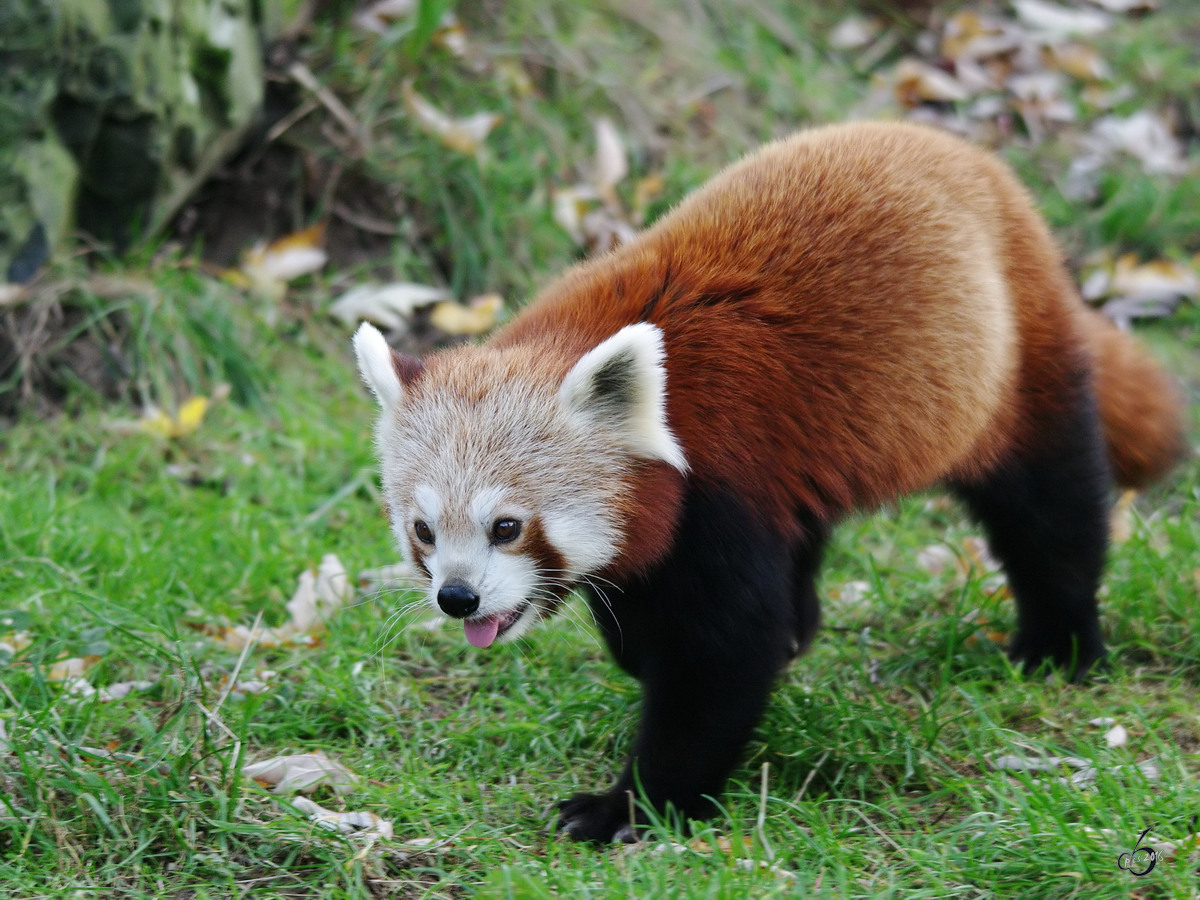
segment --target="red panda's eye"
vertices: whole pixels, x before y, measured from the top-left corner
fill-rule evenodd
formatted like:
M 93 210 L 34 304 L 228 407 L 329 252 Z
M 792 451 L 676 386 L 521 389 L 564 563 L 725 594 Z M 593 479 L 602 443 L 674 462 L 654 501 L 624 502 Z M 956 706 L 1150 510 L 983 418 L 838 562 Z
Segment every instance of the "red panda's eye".
M 520 522 L 514 519 L 508 518 L 503 519 L 499 519 L 494 523 L 492 532 L 493 540 L 499 543 L 504 543 L 513 541 L 519 536 L 521 528 Z
M 432 531 L 428 525 L 422 520 L 416 520 L 413 525 L 416 535 L 421 542 L 432 545 L 434 542 L 434 536 Z

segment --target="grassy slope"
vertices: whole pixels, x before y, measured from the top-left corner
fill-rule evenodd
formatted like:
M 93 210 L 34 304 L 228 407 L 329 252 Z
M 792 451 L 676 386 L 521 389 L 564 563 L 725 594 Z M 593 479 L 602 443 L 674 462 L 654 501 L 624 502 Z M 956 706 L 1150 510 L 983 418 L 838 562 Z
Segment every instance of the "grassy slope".
M 263 410 L 219 405 L 196 435 L 171 444 L 106 428 L 121 413 L 82 401 L 78 418 L 22 422 L 0 437 L 0 599 L 35 640 L 1 675 L 0 712 L 15 750 L 0 759 L 0 889 L 26 898 L 102 888 L 110 896 L 456 896 L 795 896 L 1196 897 L 1195 857 L 1164 862 L 1137 882 L 1114 864 L 1145 826 L 1174 839 L 1200 830 L 1197 807 L 1200 545 L 1200 465 L 1140 502 L 1134 537 L 1114 550 L 1105 590 L 1105 626 L 1116 653 L 1109 678 L 1083 688 L 1017 678 L 986 634 L 1011 629 L 1011 608 L 977 577 L 931 576 L 916 561 L 921 548 L 977 533 L 956 509 L 921 497 L 845 524 L 831 549 L 822 587 L 833 598 L 852 580 L 870 583 L 865 601 L 829 600 L 818 646 L 789 671 L 706 839 L 728 838 L 734 850 L 592 850 L 547 838 L 543 810 L 570 791 L 602 785 L 620 763 L 635 724 L 636 685 L 609 664 L 575 612 L 516 647 L 472 652 L 457 630 L 396 629 L 390 614 L 405 598 L 370 595 L 340 614 L 316 650 L 254 651 L 246 666 L 277 669 L 280 685 L 266 696 L 227 700 L 219 715 L 229 732 L 204 726 L 219 679 L 237 659 L 185 623 L 217 617 L 277 622 L 300 569 L 335 551 L 351 572 L 395 558 L 369 487 L 354 489 L 315 522 L 308 518 L 370 465 L 369 407 L 344 355 L 344 336 L 315 321 L 255 337 L 273 389 Z M 774 16 L 713 12 L 677 24 L 626 3 L 624 16 L 558 4 L 514 4 L 503 23 L 478 21 L 493 53 L 520 51 L 547 64 L 528 98 L 435 56 L 418 64 L 342 33 L 322 70 L 360 100 L 354 110 L 381 135 L 368 163 L 378 175 L 412 186 L 412 228 L 432 238 L 395 254 L 399 275 L 445 279 L 463 292 L 498 287 L 518 296 L 565 262 L 571 250 L 545 211 L 546 171 L 565 179 L 590 154 L 589 114 L 616 113 L 642 148 L 635 169 L 666 172 L 668 201 L 741 148 L 804 121 L 835 118 L 863 88 L 795 35 L 820 32 L 829 22 L 776 3 Z M 321 748 L 367 778 L 343 803 L 393 819 L 397 838 L 366 850 L 321 831 L 236 774 L 243 759 Z M 399 81 L 407 75 L 449 109 L 501 108 L 508 116 L 482 169 L 387 119 Z M 72 703 L 44 678 L 55 658 L 98 654 L 92 684 L 158 678 L 155 689 L 112 704 Z M 1096 760 L 1101 773 L 1091 789 L 989 771 L 983 760 L 994 752 L 1068 754 Z M 1195 307 L 1150 335 L 1177 367 L 1196 379 L 1200 323 Z M 1103 212 L 1064 211 L 1049 182 L 1038 187 L 1059 224 L 1079 223 L 1084 247 L 1103 241 Z M 703 108 L 671 100 L 715 70 L 730 82 Z M 1106 750 L 1095 716 L 1116 717 L 1132 734 L 1126 750 Z M 1159 214 L 1160 247 L 1175 250 L 1187 226 Z M 755 833 L 762 764 L 769 763 L 764 841 Z M 1157 757 L 1163 776 L 1151 783 L 1121 764 Z M 127 761 L 80 756 L 82 746 L 135 754 Z M 757 866 L 770 849 L 795 882 Z M 423 851 L 402 844 L 413 837 L 444 841 Z M 1035 185 L 1038 160 L 1017 160 Z

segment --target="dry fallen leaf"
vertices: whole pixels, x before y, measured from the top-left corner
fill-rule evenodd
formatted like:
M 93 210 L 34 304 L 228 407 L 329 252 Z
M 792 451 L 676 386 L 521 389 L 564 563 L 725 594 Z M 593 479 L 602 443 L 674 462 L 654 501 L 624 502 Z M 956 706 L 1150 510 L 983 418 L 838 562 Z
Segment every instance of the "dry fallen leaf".
M 449 335 L 475 335 L 482 334 L 492 329 L 503 306 L 503 301 L 500 295 L 494 293 L 479 296 L 471 300 L 468 306 L 450 300 L 442 301 L 435 306 L 429 320 L 435 327 Z
M 28 631 L 17 631 L 15 632 L 10 632 L 0 637 L 0 654 L 7 658 L 11 658 L 31 645 L 32 640 Z
M 1075 107 L 1066 97 L 1064 77 L 1058 72 L 1050 71 L 1016 74 L 1008 79 L 1007 86 L 1014 98 L 1014 103 L 1034 139 L 1039 141 L 1048 130 L 1050 123 L 1075 121 L 1077 114 Z
M 1112 17 L 1098 10 L 1074 9 L 1041 0 L 1010 0 L 1019 19 L 1026 25 L 1050 37 L 1091 36 L 1103 32 L 1112 25 Z
M 25 290 L 25 286 L 18 284 L 4 283 L 0 283 L 0 308 L 9 305 L 14 305 L 24 296 Z
M 830 591 L 829 598 L 837 606 L 844 609 L 865 609 L 869 606 L 871 597 L 871 586 L 869 582 L 859 580 L 847 582 L 840 587 Z
M 849 50 L 862 48 L 872 43 L 882 30 L 882 22 L 878 18 L 853 15 L 839 22 L 828 35 L 829 45 L 836 49 Z
M 605 116 L 596 121 L 594 126 L 596 147 L 593 176 L 593 183 L 605 203 L 618 208 L 620 203 L 615 191 L 615 186 L 628 175 L 629 166 L 624 144 L 611 120 Z
M 1114 544 L 1121 544 L 1129 540 L 1133 534 L 1134 524 L 1133 504 L 1137 496 L 1137 492 L 1130 489 L 1123 492 L 1110 513 L 1110 541 Z
M 391 839 L 394 835 L 392 823 L 369 811 L 337 812 L 328 810 L 313 801 L 300 797 L 292 801 L 293 806 L 314 821 L 318 826 L 345 834 L 376 834 L 386 839 Z
M 950 567 L 955 565 L 957 558 L 953 550 L 944 544 L 929 545 L 917 553 L 917 562 L 920 567 L 934 576 L 940 575 Z
M 124 698 L 134 691 L 140 692 L 148 690 L 154 686 L 156 682 L 143 680 L 114 683 L 105 687 L 97 688 L 93 686 L 82 675 L 66 679 L 63 684 L 65 691 L 78 699 L 85 700 L 95 699 L 101 702 L 112 702 Z
M 1028 758 L 1012 754 L 1000 754 L 988 761 L 995 770 L 1037 773 L 1058 771 L 1065 767 L 1076 770 L 1068 777 L 1056 779 L 1061 782 L 1082 786 L 1089 785 L 1094 782 L 1098 774 L 1097 767 L 1090 761 L 1075 757 L 1062 757 L 1052 756 Z M 1162 775 L 1156 759 L 1151 758 L 1132 766 L 1120 765 L 1111 767 L 1110 772 L 1117 773 L 1135 769 L 1148 780 L 1156 780 Z
M 261 627 L 256 630 L 240 625 L 223 629 L 220 642 L 230 649 L 239 650 L 252 642 L 263 648 L 286 646 L 311 646 L 317 642 L 317 637 L 324 629 L 324 624 L 353 594 L 345 568 L 335 554 L 326 554 L 322 559 L 317 571 L 306 570 L 299 576 L 297 590 L 285 606 L 292 617 L 289 621 L 275 628 Z
M 1110 289 L 1111 294 L 1142 299 L 1161 299 L 1187 297 L 1195 298 L 1200 292 L 1200 277 L 1188 266 L 1170 259 L 1160 259 L 1139 264 L 1135 255 L 1125 254 L 1117 260 L 1114 267 Z
M 582 225 L 583 218 L 593 203 L 599 199 L 599 194 L 592 185 L 580 185 L 556 189 L 552 192 L 553 210 L 553 218 L 572 238 L 579 245 L 583 245 L 585 241 Z
M 46 675 L 46 680 L 62 682 L 81 676 L 99 660 L 100 656 L 89 656 L 85 657 L 76 657 L 59 660 L 50 668 Z
M 915 106 L 924 101 L 949 102 L 967 100 L 971 94 L 964 85 L 947 72 L 920 60 L 909 57 L 900 61 L 895 68 L 893 75 L 893 89 L 895 97 L 901 104 L 910 107 Z
M 360 285 L 347 291 L 330 306 L 329 313 L 349 327 L 354 327 L 360 321 L 364 319 L 393 330 L 403 327 L 411 318 L 415 310 L 446 300 L 452 299 L 452 295 L 444 289 L 416 283 L 396 282 L 382 285 Z
M 356 27 L 379 34 L 384 33 L 391 22 L 409 17 L 416 8 L 417 0 L 378 0 L 354 14 L 351 20 Z
M 147 406 L 138 422 L 139 429 L 169 439 L 175 439 L 189 435 L 196 431 L 203 420 L 209 407 L 210 400 L 204 396 L 194 396 L 181 404 L 177 414 L 173 417 L 152 404 Z
M 1101 310 L 1120 325 L 1127 326 L 1133 319 L 1159 317 L 1171 314 L 1179 301 L 1184 298 L 1194 298 L 1200 295 L 1200 278 L 1190 265 L 1163 258 L 1140 264 L 1135 254 L 1126 254 L 1113 262 L 1102 257 L 1097 268 L 1088 274 L 1081 287 L 1082 296 L 1090 302 L 1104 301 Z
M 319 750 L 313 753 L 279 756 L 258 762 L 245 765 L 242 770 L 243 774 L 277 794 L 296 792 L 307 793 L 327 784 L 336 793 L 343 794 L 352 791 L 357 784 L 358 776 Z
M 272 670 L 259 667 L 251 677 L 240 678 L 230 685 L 230 676 L 225 674 L 212 686 L 215 691 L 220 694 L 228 693 L 229 697 L 238 700 L 244 700 L 247 695 L 257 695 L 265 693 L 272 688 L 272 684 L 278 673 Z
M 636 228 L 622 217 L 620 213 L 607 207 L 600 207 L 589 212 L 584 216 L 581 225 L 585 244 L 593 254 L 599 254 L 631 241 L 636 237 Z
M 486 136 L 503 118 L 497 113 L 480 113 L 456 119 L 443 112 L 415 91 L 411 80 L 406 80 L 402 85 L 402 92 L 405 104 L 410 113 L 422 128 L 439 138 L 445 146 L 468 155 L 477 154 Z
M 1118 723 L 1105 733 L 1104 737 L 1107 746 L 1111 748 L 1118 748 L 1126 746 L 1128 742 L 1128 731 Z
M 1083 43 L 1073 41 L 1068 43 L 1052 45 L 1047 50 L 1047 55 L 1054 66 L 1075 78 L 1085 81 L 1097 81 L 1109 78 L 1112 72 L 1103 58 L 1095 48 Z
M 1124 152 L 1138 159 L 1147 173 L 1179 174 L 1187 170 L 1187 163 L 1182 142 L 1176 138 L 1164 120 L 1150 110 L 1141 110 L 1128 117 L 1110 116 L 1103 117 L 1094 124 L 1092 131 L 1093 140 L 1097 145 L 1094 150 L 1107 153 Z
M 1000 564 L 991 553 L 990 548 L 986 540 L 979 536 L 972 535 L 962 538 L 961 545 L 968 559 L 980 572 L 997 572 L 1000 568 Z
M 1009 53 L 1017 49 L 1021 43 L 1020 34 L 1008 23 L 997 18 L 981 16 L 972 10 L 960 10 L 947 20 L 940 46 L 941 55 L 960 64 L 965 60 L 976 61 Z
M 297 632 L 307 632 L 325 627 L 323 623 L 353 595 L 346 571 L 336 555 L 327 553 L 322 559 L 315 575 L 310 569 L 301 574 L 296 592 L 286 606 L 292 618 L 291 625 Z
M 326 226 L 322 223 L 301 231 L 280 238 L 268 245 L 258 244 L 245 254 L 240 269 L 255 292 L 268 299 L 279 300 L 285 295 L 287 283 L 303 275 L 318 271 L 324 267 L 328 257 L 322 246 Z

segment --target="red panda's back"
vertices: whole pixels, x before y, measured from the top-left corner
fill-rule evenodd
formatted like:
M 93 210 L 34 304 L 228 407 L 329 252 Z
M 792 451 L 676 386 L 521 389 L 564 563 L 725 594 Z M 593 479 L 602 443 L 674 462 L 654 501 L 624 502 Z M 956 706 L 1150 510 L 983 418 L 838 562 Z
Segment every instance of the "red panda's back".
M 1014 441 L 1025 374 L 1018 367 L 1031 319 L 1051 342 L 1071 341 L 1070 289 L 1052 243 L 1015 179 L 984 153 L 948 136 L 912 126 L 867 123 L 817 129 L 768 145 L 701 187 L 629 246 L 569 271 L 495 339 L 500 345 L 536 341 L 558 348 L 566 364 L 626 324 L 645 320 L 661 327 L 665 337 L 669 420 L 691 465 L 693 479 L 726 483 L 783 522 L 800 503 L 827 515 L 876 503 L 950 475 L 987 467 Z

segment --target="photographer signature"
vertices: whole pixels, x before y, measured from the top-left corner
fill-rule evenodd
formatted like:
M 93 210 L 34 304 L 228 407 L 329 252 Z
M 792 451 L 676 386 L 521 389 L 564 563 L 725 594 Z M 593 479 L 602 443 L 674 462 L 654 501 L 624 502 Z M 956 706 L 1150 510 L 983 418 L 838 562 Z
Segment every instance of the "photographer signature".
M 1157 853 L 1153 848 L 1140 846 L 1141 842 L 1152 828 L 1146 828 L 1139 837 L 1133 851 L 1122 853 L 1118 858 L 1117 864 L 1120 869 L 1127 870 L 1134 876 L 1144 876 L 1149 874 L 1155 867 L 1158 857 Z

